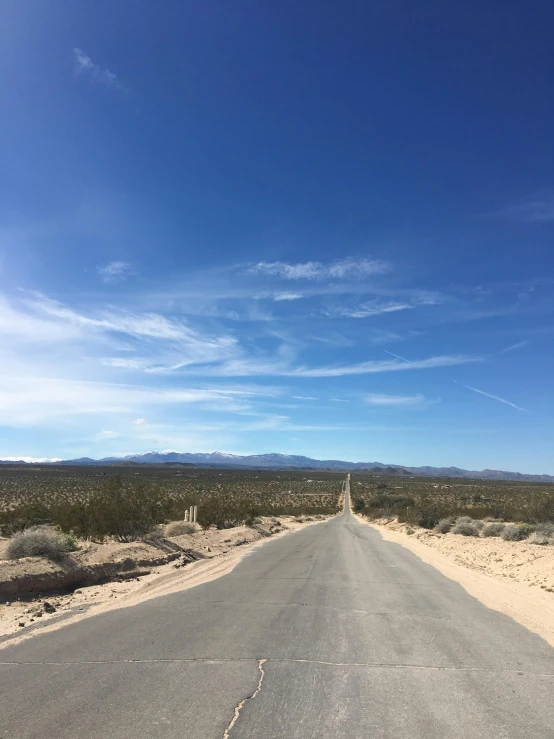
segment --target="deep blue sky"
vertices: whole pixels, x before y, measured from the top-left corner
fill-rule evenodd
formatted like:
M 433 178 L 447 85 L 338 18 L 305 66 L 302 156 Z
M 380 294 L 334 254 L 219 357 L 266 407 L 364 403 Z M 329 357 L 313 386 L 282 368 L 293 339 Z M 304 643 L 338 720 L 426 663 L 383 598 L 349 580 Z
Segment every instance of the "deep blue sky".
M 554 362 L 554 5 L 550 2 L 279 2 L 90 2 L 23 0 L 3 6 L 0 63 L 0 457 L 56 457 L 95 456 L 170 448 L 181 451 L 282 452 L 365 461 L 487 467 L 554 474 L 553 390 Z

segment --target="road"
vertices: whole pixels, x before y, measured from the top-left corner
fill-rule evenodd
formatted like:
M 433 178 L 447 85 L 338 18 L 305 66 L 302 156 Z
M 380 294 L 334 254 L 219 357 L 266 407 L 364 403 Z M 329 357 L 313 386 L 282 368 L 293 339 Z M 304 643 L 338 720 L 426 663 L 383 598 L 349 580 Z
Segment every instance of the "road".
M 550 739 L 554 736 L 554 649 L 508 617 L 486 608 L 461 588 L 399 545 L 383 541 L 378 532 L 353 518 L 346 495 L 345 514 L 267 543 L 246 556 L 229 575 L 195 588 L 94 617 L 0 650 L 0 739 L 107 739 L 234 739 L 305 739 L 347 737 L 351 739 L 475 739 L 483 737 Z

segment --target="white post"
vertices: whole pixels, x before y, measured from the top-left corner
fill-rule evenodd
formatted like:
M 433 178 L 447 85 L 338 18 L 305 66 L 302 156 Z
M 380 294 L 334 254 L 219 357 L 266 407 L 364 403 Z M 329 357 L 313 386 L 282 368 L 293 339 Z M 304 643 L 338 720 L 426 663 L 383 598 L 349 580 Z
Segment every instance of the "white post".
M 193 520 L 195 524 L 197 521 L 197 507 L 195 504 L 193 511 Z
M 189 517 L 189 522 L 192 522 L 193 520 L 193 506 L 190 506 Z
M 185 515 L 184 520 L 186 522 L 188 522 L 189 511 L 187 511 L 189 510 L 185 511 Z

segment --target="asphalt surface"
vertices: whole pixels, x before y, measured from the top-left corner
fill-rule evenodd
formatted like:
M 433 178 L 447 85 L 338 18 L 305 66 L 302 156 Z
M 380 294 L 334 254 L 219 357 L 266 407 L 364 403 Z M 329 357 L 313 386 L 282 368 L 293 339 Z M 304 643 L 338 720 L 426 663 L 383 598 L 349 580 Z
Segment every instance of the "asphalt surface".
M 523 738 L 550 739 L 554 738 L 554 648 L 506 616 L 486 608 L 456 584 L 400 546 L 383 540 L 378 532 L 352 518 L 347 505 L 345 514 L 270 542 L 249 554 L 231 573 L 215 581 L 119 611 L 113 611 L 0 650 L 0 739 L 101 739 L 219 739 L 224 737 L 298 739 L 347 737 L 351 739 Z

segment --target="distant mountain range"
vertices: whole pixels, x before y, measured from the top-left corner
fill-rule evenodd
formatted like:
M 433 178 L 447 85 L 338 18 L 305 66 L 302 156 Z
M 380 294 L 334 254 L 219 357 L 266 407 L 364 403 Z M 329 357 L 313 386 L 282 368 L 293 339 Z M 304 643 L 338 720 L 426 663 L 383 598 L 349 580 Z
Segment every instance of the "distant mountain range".
M 170 449 L 161 452 L 153 451 L 121 457 L 108 457 L 97 460 L 87 457 L 70 460 L 53 460 L 49 463 L 41 459 L 41 464 L 78 465 L 153 464 L 182 464 L 200 466 L 230 467 L 252 469 L 323 469 L 353 471 L 365 470 L 376 474 L 409 475 L 440 477 L 473 478 L 491 480 L 506 480 L 536 482 L 554 482 L 554 476 L 525 474 L 521 473 L 487 469 L 479 471 L 470 471 L 454 467 L 433 467 L 429 466 L 413 467 L 377 462 L 351 462 L 339 460 L 317 460 L 303 456 L 272 453 L 268 454 L 241 456 L 219 452 L 207 453 L 181 453 Z M 33 464 L 26 459 L 17 460 L 0 460 L 0 464 Z

